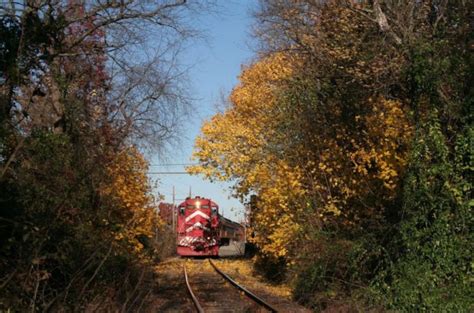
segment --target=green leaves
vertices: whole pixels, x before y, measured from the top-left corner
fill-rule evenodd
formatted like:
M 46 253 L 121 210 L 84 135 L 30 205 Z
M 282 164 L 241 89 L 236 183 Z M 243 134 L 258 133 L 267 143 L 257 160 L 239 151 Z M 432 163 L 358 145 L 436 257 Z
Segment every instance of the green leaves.
M 297 281 L 296 296 L 320 310 L 339 297 L 357 297 L 357 301 L 373 304 L 372 295 L 378 295 L 376 305 L 384 305 L 396 311 L 467 311 L 470 306 L 467 296 L 471 290 L 466 283 L 472 271 L 468 253 L 472 236 L 473 128 L 472 55 L 471 2 L 420 1 L 413 3 L 386 1 L 375 11 L 372 2 L 342 3 L 306 1 L 263 1 L 260 18 L 263 26 L 256 31 L 266 49 L 242 74 L 230 97 L 231 105 L 225 113 L 217 115 L 201 129 L 203 134 L 196 142 L 196 155 L 202 164 L 194 169 L 208 177 L 237 182 L 235 192 L 243 198 L 255 192 L 260 200 L 252 206 L 251 220 L 256 242 L 264 254 L 287 258 L 302 278 Z M 332 253 L 331 245 L 343 246 L 340 253 Z
M 429 120 L 419 126 L 404 186 L 402 216 L 398 229 L 398 236 L 393 242 L 395 262 L 390 266 L 383 279 L 391 281 L 384 289 L 390 296 L 388 300 L 389 306 L 402 311 L 410 311 L 414 308 L 430 311 L 450 310 L 467 311 L 471 304 L 468 300 L 472 290 L 465 282 L 472 273 L 467 262 L 470 258 L 469 222 L 472 227 L 472 212 L 469 208 L 469 190 L 465 188 L 466 178 L 459 170 L 460 164 L 451 162 L 452 157 L 448 147 L 448 140 L 442 132 L 437 110 L 433 110 Z M 462 159 L 471 156 L 457 154 L 454 159 Z M 458 142 L 463 142 L 461 133 Z M 453 151 L 461 151 L 458 146 Z

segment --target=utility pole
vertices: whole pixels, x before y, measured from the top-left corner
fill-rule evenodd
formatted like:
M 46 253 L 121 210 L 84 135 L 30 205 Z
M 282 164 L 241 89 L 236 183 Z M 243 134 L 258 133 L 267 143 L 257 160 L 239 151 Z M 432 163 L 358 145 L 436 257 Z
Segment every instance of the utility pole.
M 192 190 L 190 185 L 189 187 L 189 196 L 191 199 L 192 195 Z
M 171 210 L 172 218 L 172 222 L 173 232 L 176 232 L 176 225 L 175 202 L 175 186 L 173 186 L 172 189 L 172 206 Z

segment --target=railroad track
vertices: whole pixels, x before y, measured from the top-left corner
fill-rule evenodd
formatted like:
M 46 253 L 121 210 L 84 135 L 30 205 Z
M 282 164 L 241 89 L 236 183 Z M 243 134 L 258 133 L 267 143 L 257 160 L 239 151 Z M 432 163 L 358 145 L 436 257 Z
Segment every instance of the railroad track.
M 196 309 L 199 313 L 206 312 L 239 312 L 239 308 L 241 309 L 245 307 L 245 312 L 261 312 L 265 311 L 274 312 L 278 311 L 265 301 L 238 283 L 222 271 L 210 260 L 208 260 L 213 269 L 223 278 L 217 280 L 207 277 L 203 280 L 199 282 L 199 277 L 196 277 L 196 283 L 193 279 L 193 286 L 192 288 L 186 265 L 182 265 L 187 288 Z M 235 287 L 233 292 L 225 288 L 225 281 Z M 209 294 L 209 285 L 213 289 L 214 295 Z M 241 292 L 245 295 L 247 299 L 242 299 Z M 222 294 L 218 293 L 222 290 Z M 230 300 L 233 296 L 234 300 Z

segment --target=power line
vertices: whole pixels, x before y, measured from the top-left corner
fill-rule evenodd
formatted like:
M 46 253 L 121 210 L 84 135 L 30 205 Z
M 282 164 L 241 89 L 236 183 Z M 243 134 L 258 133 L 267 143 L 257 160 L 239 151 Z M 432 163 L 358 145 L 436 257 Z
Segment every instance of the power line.
M 150 166 L 162 167 L 171 166 L 189 166 L 198 165 L 198 163 L 177 163 L 173 164 L 150 164 Z
M 160 174 L 176 175 L 181 175 L 179 174 L 187 175 L 191 175 L 190 173 L 186 172 L 148 172 L 148 174 L 158 174 L 162 175 Z

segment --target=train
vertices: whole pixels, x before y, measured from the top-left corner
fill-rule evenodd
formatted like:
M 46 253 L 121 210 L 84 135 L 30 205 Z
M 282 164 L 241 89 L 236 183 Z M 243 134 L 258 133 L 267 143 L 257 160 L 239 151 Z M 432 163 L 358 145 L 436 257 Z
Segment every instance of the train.
M 243 226 L 222 216 L 219 211 L 219 206 L 213 200 L 197 196 L 193 198 L 187 197 L 177 208 L 177 222 L 176 226 L 177 236 L 177 254 L 181 256 L 208 257 L 218 257 L 222 247 L 228 246 L 237 247 L 235 254 L 244 254 L 241 247 L 245 247 L 245 230 Z

